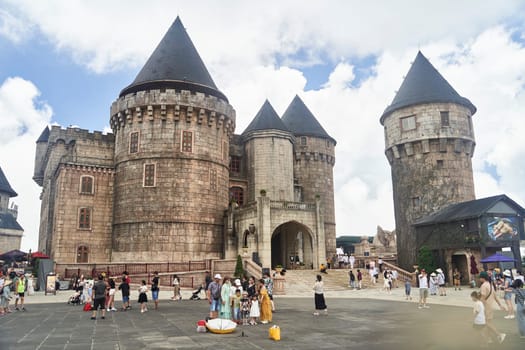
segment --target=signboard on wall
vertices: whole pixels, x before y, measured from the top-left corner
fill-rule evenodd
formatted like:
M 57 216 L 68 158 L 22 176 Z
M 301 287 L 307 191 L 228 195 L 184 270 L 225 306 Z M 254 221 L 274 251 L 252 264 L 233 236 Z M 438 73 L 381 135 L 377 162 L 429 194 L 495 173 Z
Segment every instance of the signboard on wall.
M 45 295 L 49 294 L 53 294 L 56 295 L 56 284 L 57 276 L 54 274 L 49 274 L 46 276 L 45 289 Z
M 488 218 L 487 230 L 490 240 L 496 241 L 511 240 L 518 237 L 519 231 L 518 217 L 499 217 L 494 216 Z

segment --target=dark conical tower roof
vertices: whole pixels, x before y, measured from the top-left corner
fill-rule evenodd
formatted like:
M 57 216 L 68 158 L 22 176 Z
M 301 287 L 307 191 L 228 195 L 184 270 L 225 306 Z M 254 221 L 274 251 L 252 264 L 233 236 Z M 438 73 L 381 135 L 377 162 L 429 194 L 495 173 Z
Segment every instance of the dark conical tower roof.
M 16 197 L 18 194 L 13 190 L 8 181 L 1 167 L 0 168 L 0 192 L 8 193 L 9 197 Z
M 39 137 L 36 142 L 38 143 L 41 142 L 48 142 L 49 137 L 50 133 L 50 131 L 48 127 L 46 126 Z
M 296 135 L 311 136 L 325 138 L 327 138 L 335 142 L 335 140 L 331 137 L 327 133 L 315 117 L 300 98 L 300 97 L 296 95 L 282 116 L 282 121 L 290 131 Z
M 244 135 L 250 132 L 260 130 L 268 130 L 272 129 L 290 132 L 271 105 L 267 99 L 255 117 L 242 134 Z
M 200 92 L 221 98 L 227 102 L 227 98 L 218 89 L 215 84 L 202 60 L 185 29 L 179 17 L 177 17 L 131 85 L 122 90 L 120 96 L 131 93 L 144 90 L 166 88 L 182 89 L 196 92 Z
M 381 123 L 383 123 L 385 117 L 394 111 L 409 106 L 418 104 L 442 102 L 445 103 L 456 103 L 464 106 L 471 110 L 472 114 L 476 112 L 476 107 L 466 98 L 459 95 L 454 89 L 436 69 L 432 65 L 423 54 L 419 51 L 411 67 L 391 104 L 386 109 L 381 117 Z

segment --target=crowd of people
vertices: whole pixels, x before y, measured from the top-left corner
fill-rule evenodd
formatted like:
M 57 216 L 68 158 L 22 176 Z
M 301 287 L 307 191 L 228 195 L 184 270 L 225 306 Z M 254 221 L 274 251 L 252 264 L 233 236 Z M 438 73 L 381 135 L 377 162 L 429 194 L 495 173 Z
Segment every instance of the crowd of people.
M 210 278 L 206 280 L 206 294 L 210 307 L 210 319 L 218 318 L 231 320 L 239 324 L 248 325 L 256 325 L 257 323 L 266 324 L 272 321 L 272 313 L 275 312 L 275 306 L 273 300 L 273 281 L 269 273 L 265 273 L 261 279 L 257 279 L 252 276 L 248 278 L 244 276 L 239 279 L 235 279 L 232 284 L 232 278 L 225 276 L 224 278 L 219 274 L 214 275 L 213 280 Z
M 34 292 L 32 276 L 27 276 L 22 272 L 17 273 L 14 268 L 9 268 L 4 276 L 4 272 L 0 269 L 0 315 L 5 315 L 14 311 L 26 311 L 25 304 L 25 296 L 28 294 L 33 294 Z M 9 306 L 13 298 L 14 300 L 14 307 L 13 309 Z

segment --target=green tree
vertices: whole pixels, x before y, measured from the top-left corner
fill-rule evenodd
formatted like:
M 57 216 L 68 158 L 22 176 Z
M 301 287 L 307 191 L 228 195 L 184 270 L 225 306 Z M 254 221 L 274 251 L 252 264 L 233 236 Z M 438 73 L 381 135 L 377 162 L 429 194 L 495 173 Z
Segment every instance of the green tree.
M 241 278 L 243 275 L 244 274 L 243 263 L 242 259 L 240 255 L 237 256 L 237 261 L 236 263 L 234 276 L 238 278 Z
M 418 270 L 425 269 L 429 274 L 437 268 L 432 251 L 426 246 L 423 246 L 419 249 L 417 262 L 419 267 L 418 266 Z

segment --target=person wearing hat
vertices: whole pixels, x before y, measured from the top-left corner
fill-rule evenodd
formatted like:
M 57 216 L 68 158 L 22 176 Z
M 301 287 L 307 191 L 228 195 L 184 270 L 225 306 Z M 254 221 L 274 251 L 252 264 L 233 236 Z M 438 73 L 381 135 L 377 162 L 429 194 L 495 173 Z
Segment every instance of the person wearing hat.
M 513 319 L 515 318 L 514 314 L 514 310 L 512 302 L 513 291 L 512 286 L 512 275 L 510 270 L 506 269 L 503 273 L 504 280 L 503 284 L 504 294 L 504 300 L 506 304 L 507 308 L 507 315 L 503 318 L 508 319 Z
M 482 284 L 480 288 L 480 299 L 484 306 L 485 315 L 486 323 L 486 327 L 488 331 L 489 336 L 495 338 L 500 344 L 505 340 L 506 334 L 498 331 L 493 324 L 493 311 L 492 307 L 493 303 L 497 303 L 502 310 L 506 310 L 505 309 L 496 296 L 496 292 L 493 287 L 487 272 L 483 271 L 478 275 Z
M 439 269 L 436 269 L 437 275 L 437 281 L 439 289 L 439 295 L 442 296 L 446 296 L 445 280 L 445 276 L 443 271 L 441 268 L 437 268 Z
M 215 274 L 214 279 L 209 285 L 206 291 L 207 298 L 210 304 L 210 319 L 217 318 L 220 308 L 221 302 L 220 303 L 221 295 L 221 282 L 222 278 L 220 274 Z
M 435 272 L 433 272 L 430 274 L 429 281 L 429 294 L 432 296 L 437 295 L 438 289 L 438 283 L 437 276 Z

